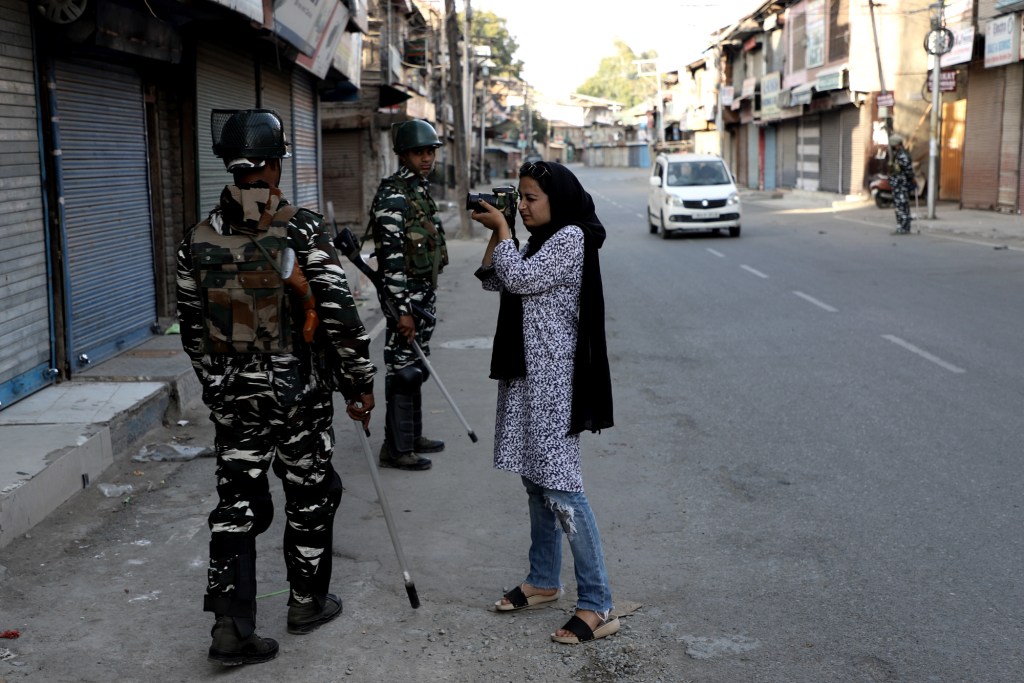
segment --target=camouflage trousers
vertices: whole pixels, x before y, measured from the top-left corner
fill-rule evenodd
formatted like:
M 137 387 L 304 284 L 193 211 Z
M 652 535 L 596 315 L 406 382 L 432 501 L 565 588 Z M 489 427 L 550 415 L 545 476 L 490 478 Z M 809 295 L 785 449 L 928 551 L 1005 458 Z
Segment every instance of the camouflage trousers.
M 891 182 L 893 198 L 898 231 L 909 232 L 911 228 L 911 213 L 909 201 L 910 195 L 910 189 L 904 181 Z
M 394 321 L 389 320 L 385 337 L 384 356 L 386 371 L 385 381 L 387 382 L 396 371 L 413 364 L 419 359 L 412 346 L 405 338 L 398 334 Z M 426 321 L 414 315 L 416 327 L 416 340 L 425 355 L 430 355 L 429 343 L 436 326 L 435 322 Z M 436 314 L 436 293 L 434 289 L 430 288 L 420 291 L 412 292 L 409 299 L 431 315 Z
M 209 516 L 211 535 L 206 610 L 243 619 L 249 625 L 255 620 L 255 538 L 269 527 L 275 513 L 267 478 L 270 467 L 281 480 L 285 496 L 286 527 L 284 532 L 283 547 L 291 593 L 289 605 L 304 604 L 327 593 L 332 571 L 333 522 L 342 494 L 342 482 L 331 464 L 334 446 L 332 393 L 316 389 L 296 405 L 281 406 L 264 373 L 256 373 L 236 378 L 231 387 L 233 395 L 210 400 L 211 418 L 215 425 L 216 473 L 219 502 Z

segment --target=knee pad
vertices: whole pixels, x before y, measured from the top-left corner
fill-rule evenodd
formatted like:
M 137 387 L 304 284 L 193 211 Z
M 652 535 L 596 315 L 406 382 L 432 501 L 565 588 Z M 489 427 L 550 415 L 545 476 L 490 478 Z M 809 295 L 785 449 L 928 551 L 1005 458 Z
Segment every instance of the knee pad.
M 400 369 L 395 372 L 393 376 L 392 387 L 395 393 L 402 394 L 412 394 L 417 393 L 424 380 L 423 370 L 417 365 L 413 364 Z
M 422 379 L 421 384 L 426 383 L 430 376 L 429 370 L 425 364 L 421 359 L 417 359 L 415 364 L 420 370 L 422 374 Z

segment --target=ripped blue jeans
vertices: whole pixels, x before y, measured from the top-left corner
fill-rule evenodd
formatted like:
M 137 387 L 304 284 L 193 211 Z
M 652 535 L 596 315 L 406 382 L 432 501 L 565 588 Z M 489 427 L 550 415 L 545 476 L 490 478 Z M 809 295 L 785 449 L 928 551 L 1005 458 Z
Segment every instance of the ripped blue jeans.
M 573 557 L 577 588 L 577 609 L 596 611 L 605 618 L 613 606 L 598 528 L 585 493 L 560 491 L 541 487 L 526 478 L 522 478 L 528 494 L 531 525 L 531 544 L 529 553 L 530 571 L 525 583 L 541 589 L 561 588 L 561 545 L 562 533 L 566 533 Z

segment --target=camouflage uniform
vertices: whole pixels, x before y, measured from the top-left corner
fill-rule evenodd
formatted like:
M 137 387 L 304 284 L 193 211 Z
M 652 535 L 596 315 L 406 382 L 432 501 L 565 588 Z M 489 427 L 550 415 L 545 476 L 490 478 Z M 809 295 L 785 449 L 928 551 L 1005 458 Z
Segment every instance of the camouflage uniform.
M 436 205 L 429 194 L 427 180 L 402 165 L 397 172 L 381 181 L 371 207 L 371 224 L 377 259 L 387 294 L 397 307 L 399 316 L 412 315 L 416 326 L 416 340 L 426 356 L 430 354 L 429 343 L 436 325 L 415 315 L 413 305 L 434 316 L 436 309 L 436 291 L 437 276 L 447 259 L 443 230 Z M 396 378 L 405 368 L 416 368 L 419 384 L 427 378 L 427 371 L 406 339 L 397 332 L 397 321 L 389 318 L 384 348 L 385 376 L 385 395 L 387 403 L 386 444 L 392 454 L 412 452 L 415 439 L 422 438 L 421 398 L 419 385 L 403 387 L 401 380 Z M 433 249 L 422 236 L 422 228 L 428 222 L 438 233 Z M 409 403 L 407 412 L 398 406 L 407 398 Z
M 909 197 L 911 192 L 916 190 L 916 184 L 911 160 L 908 153 L 901 144 L 893 148 L 893 157 L 890 166 L 890 181 L 895 209 L 897 224 L 897 231 L 909 234 L 911 227 L 911 214 L 909 204 Z
M 269 527 L 274 513 L 267 473 L 270 467 L 283 482 L 287 523 L 283 545 L 291 592 L 289 605 L 307 605 L 326 594 L 331 575 L 333 521 L 342 493 L 342 483 L 331 462 L 334 447 L 332 390 L 339 390 L 349 400 L 371 393 L 375 369 L 368 356 L 369 338 L 357 313 L 341 264 L 328 236 L 320 230 L 321 216 L 300 208 L 282 227 L 314 295 L 320 322 L 313 344 L 307 344 L 296 328 L 290 350 L 274 353 L 211 353 L 208 322 L 217 312 L 204 311 L 202 283 L 197 280 L 195 225 L 187 231 L 177 253 L 178 306 L 182 343 L 203 386 L 203 397 L 215 426 L 216 471 L 219 502 L 210 515 L 211 543 L 205 610 L 232 617 L 243 639 L 254 631 L 256 609 L 255 538 Z M 276 212 L 279 192 L 260 184 L 244 189 L 229 184 L 207 221 L 219 234 L 260 234 L 257 221 Z M 292 301 L 284 310 L 297 310 Z

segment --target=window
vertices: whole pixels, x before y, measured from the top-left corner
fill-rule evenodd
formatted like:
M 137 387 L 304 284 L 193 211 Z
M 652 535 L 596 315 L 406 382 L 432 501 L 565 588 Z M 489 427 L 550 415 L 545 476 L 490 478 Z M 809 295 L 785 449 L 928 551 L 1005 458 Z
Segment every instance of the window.
M 849 24 L 849 0 L 829 0 L 829 43 L 828 58 L 830 63 L 847 59 L 849 55 L 849 35 L 850 31 Z
M 791 48 L 792 59 L 790 73 L 806 69 L 806 17 L 804 13 L 794 14 L 792 19 L 791 30 L 792 39 Z

